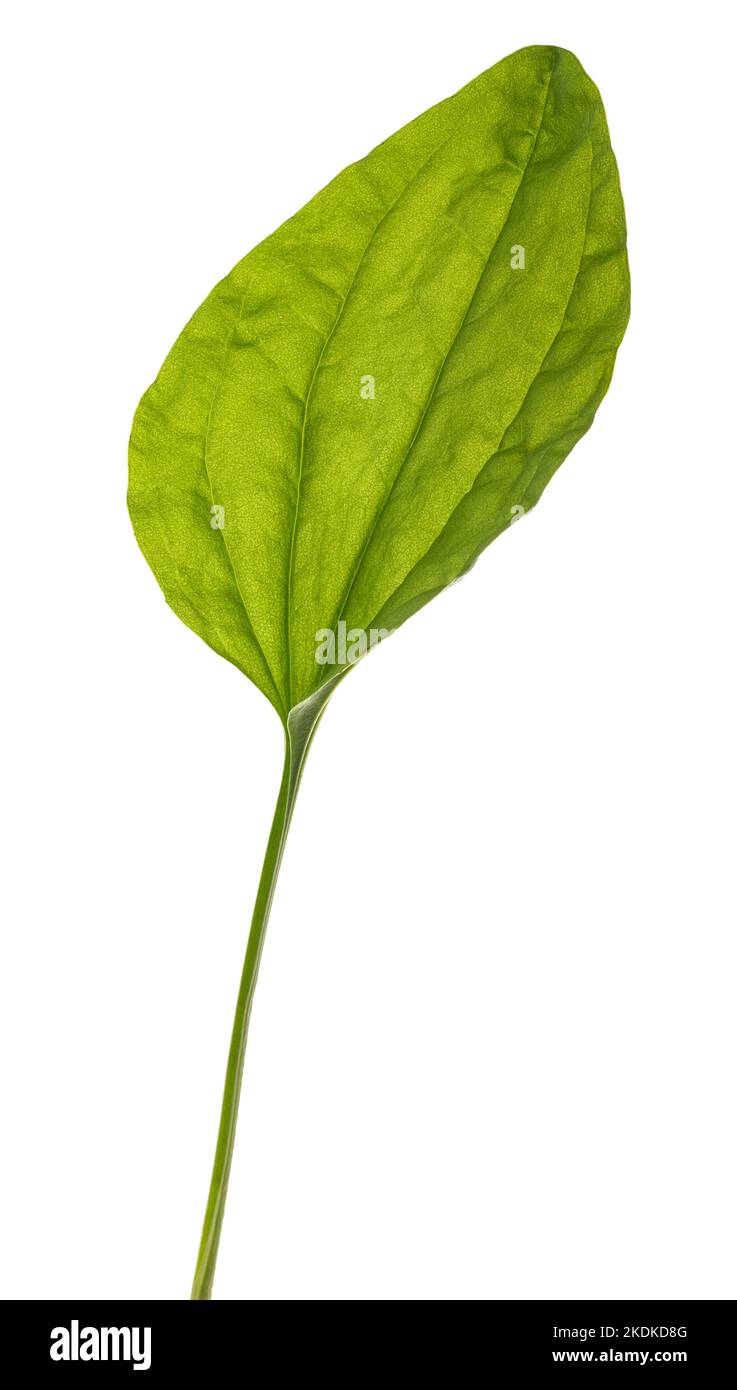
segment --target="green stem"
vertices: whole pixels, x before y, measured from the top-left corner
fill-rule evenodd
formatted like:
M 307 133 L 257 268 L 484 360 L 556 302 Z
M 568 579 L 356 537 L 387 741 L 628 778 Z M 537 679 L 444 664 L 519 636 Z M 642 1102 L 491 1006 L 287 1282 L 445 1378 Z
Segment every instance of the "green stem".
M 191 1296 L 192 1300 L 208 1300 L 211 1295 L 233 1153 L 249 1020 L 270 909 L 305 758 L 329 694 L 324 688 L 319 694 L 291 711 L 287 721 L 284 770 L 266 851 L 248 938 L 229 1050 L 220 1120 L 211 1181 Z

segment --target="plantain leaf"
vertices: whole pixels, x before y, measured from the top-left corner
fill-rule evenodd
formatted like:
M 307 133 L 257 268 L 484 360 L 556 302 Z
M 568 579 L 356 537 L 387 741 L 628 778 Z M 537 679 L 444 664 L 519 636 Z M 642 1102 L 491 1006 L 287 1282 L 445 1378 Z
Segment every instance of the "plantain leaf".
M 588 427 L 607 387 L 628 314 L 628 277 L 621 196 L 600 95 L 572 53 L 538 46 L 516 52 L 351 166 L 236 266 L 193 316 L 137 410 L 130 447 L 130 511 L 141 546 L 174 610 L 203 638 L 255 682 L 283 717 L 347 662 L 315 662 L 318 631 L 393 629 L 465 570 L 514 517 L 534 504 L 560 462 Z
M 303 757 L 327 695 L 355 659 L 469 568 L 484 548 L 538 498 L 561 461 L 589 426 L 608 385 L 630 308 L 624 212 L 600 94 L 571 52 L 531 46 L 505 59 L 346 169 L 313 200 L 237 264 L 190 320 L 137 409 L 131 438 L 129 508 L 139 542 L 171 606 L 188 625 L 254 682 L 276 708 L 287 730 L 287 762 L 265 873 L 250 991 Z M 212 1235 L 197 1296 L 208 1296 L 233 1139 L 221 1131 L 221 1205 L 207 1208 Z M 250 993 L 238 1045 L 230 1061 L 241 1066 Z

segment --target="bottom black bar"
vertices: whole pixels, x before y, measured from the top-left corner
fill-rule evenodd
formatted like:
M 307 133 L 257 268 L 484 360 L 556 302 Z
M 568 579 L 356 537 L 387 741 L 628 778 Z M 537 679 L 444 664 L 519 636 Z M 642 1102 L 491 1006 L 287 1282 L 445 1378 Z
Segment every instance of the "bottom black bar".
M 619 1369 L 635 1369 L 666 1384 L 682 1383 L 695 1373 L 703 1385 L 720 1384 L 725 1374 L 732 1380 L 732 1350 L 735 1334 L 735 1300 L 676 1302 L 583 1301 L 579 1302 L 485 1302 L 470 1331 L 436 1323 L 418 1333 L 407 1316 L 387 1340 L 375 1318 L 354 1333 L 345 1314 L 338 1321 L 313 1314 L 308 1324 L 283 1313 L 275 1325 L 258 1304 L 242 1302 L 8 1302 L 1 1305 L 4 1383 L 16 1384 L 6 1373 L 14 1364 L 19 1376 L 56 1380 L 82 1376 L 87 1383 L 111 1377 L 134 1377 L 134 1383 L 173 1383 L 180 1378 L 229 1372 L 250 1381 L 264 1360 L 269 1374 L 325 1375 L 328 1379 L 417 1373 L 427 1360 L 438 1377 L 447 1371 L 454 1383 L 467 1375 L 486 1378 L 503 1373 L 503 1385 L 529 1375 L 531 1380 L 600 1377 L 617 1384 Z

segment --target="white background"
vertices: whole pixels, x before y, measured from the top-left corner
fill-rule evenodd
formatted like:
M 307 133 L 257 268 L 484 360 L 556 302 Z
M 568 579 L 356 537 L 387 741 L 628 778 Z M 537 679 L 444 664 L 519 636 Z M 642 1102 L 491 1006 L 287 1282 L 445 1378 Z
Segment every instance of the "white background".
M 215 1291 L 223 1299 L 735 1298 L 735 532 L 732 160 L 733 51 L 724 6 L 470 3 L 127 3 L 25 4 L 5 20 L 1 81 L 5 146 L 3 251 L 4 517 L 2 545 L 5 853 L 1 962 L 2 1294 L 7 1297 L 187 1297 L 196 1253 L 245 934 L 281 767 L 281 729 L 267 701 L 169 612 L 137 547 L 125 511 L 127 434 L 135 405 L 189 314 L 233 263 L 353 159 L 518 46 L 549 42 L 574 49 L 604 94 L 628 212 L 634 309 L 608 398 L 534 513 L 500 539 L 473 570 L 353 673 L 333 699 L 307 767 L 267 939 L 249 1042 L 241 1120 Z

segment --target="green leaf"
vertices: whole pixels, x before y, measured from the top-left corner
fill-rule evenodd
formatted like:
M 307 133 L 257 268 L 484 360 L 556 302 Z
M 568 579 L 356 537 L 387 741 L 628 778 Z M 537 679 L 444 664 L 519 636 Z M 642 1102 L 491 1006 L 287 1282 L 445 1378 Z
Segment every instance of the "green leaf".
M 266 919 L 304 756 L 327 696 L 375 632 L 393 630 L 471 566 L 483 549 L 538 498 L 559 464 L 588 427 L 607 388 L 630 308 L 625 225 L 617 172 L 599 93 L 571 52 L 531 46 L 505 59 L 346 169 L 305 207 L 239 262 L 192 317 L 139 406 L 131 436 L 129 507 L 138 540 L 170 604 L 187 624 L 254 682 L 276 708 L 288 732 L 285 773 L 254 918 L 234 1034 L 216 1163 L 195 1294 L 208 1297 L 229 1170 L 246 1027 Z
M 317 631 L 393 629 L 464 571 L 513 518 L 534 504 L 562 459 L 588 427 L 607 388 L 627 319 L 629 294 L 623 207 L 601 99 L 575 57 L 564 50 L 537 46 L 516 52 L 352 165 L 237 265 L 191 319 L 137 410 L 130 445 L 130 511 L 139 541 L 171 605 L 183 620 L 255 682 L 283 717 L 347 663 L 316 663 Z

